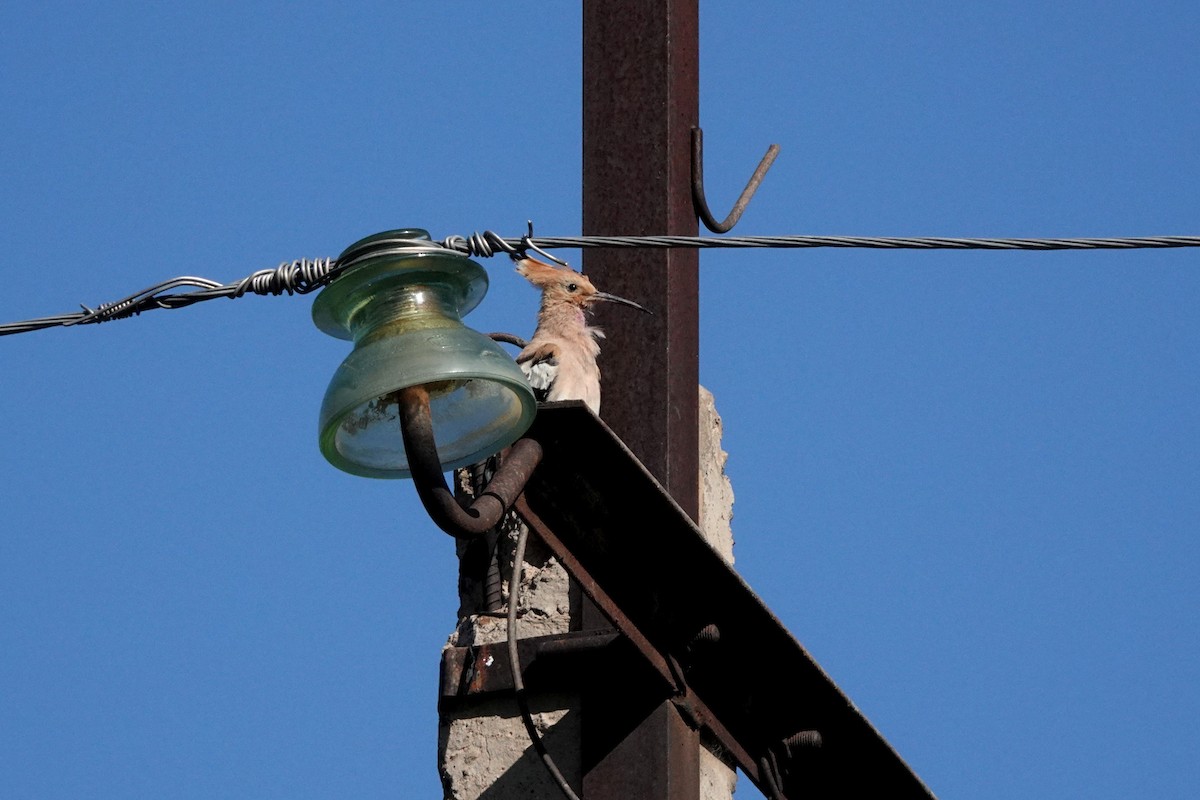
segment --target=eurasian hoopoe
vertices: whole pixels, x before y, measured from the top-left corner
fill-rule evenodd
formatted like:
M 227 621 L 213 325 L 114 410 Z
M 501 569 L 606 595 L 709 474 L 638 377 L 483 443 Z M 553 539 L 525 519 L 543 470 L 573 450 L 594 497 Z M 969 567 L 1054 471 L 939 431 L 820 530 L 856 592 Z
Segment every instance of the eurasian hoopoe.
M 600 414 L 600 371 L 596 362 L 600 350 L 597 340 L 604 335 L 599 328 L 588 325 L 585 313 L 595 301 L 606 301 L 624 304 L 648 313 L 647 309 L 629 300 L 597 290 L 587 277 L 569 268 L 560 268 L 529 258 L 523 258 L 517 261 L 517 272 L 542 291 L 537 327 L 533 337 L 516 358 L 539 400 L 582 399 L 594 413 Z

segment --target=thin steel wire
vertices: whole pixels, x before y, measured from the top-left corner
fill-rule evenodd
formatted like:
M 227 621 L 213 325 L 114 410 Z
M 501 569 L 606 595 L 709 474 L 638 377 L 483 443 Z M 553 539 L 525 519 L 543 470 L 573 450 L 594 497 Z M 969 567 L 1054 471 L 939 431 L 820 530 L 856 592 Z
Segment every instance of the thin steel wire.
M 86 324 L 94 324 L 131 317 L 155 308 L 175 309 L 220 297 L 235 299 L 248 294 L 268 295 L 305 294 L 321 287 L 331 279 L 334 263 L 330 258 L 312 260 L 304 259 L 282 263 L 277 268 L 260 270 L 237 281 L 225 284 L 204 278 L 187 276 L 170 279 L 111 303 L 102 304 L 94 309 L 84 305 L 81 311 L 17 322 L 0 324 L 0 336 L 26 332 L 57 326 L 67 327 Z M 188 286 L 201 287 L 194 291 L 167 294 L 172 290 Z
M 258 271 L 242 279 L 225 284 L 199 277 L 180 277 L 165 281 L 112 303 L 65 314 L 0 324 L 0 336 L 22 333 L 51 327 L 93 324 L 131 317 L 156 308 L 173 309 L 220 297 L 235 299 L 247 295 L 307 294 L 327 284 L 362 259 L 395 253 L 452 253 L 472 257 L 490 257 L 503 252 L 516 259 L 531 250 L 559 263 L 565 263 L 544 251 L 551 249 L 778 248 L 832 248 L 1045 251 L 1159 249 L 1200 247 L 1200 236 L 1108 237 L 1100 238 L 980 238 L 817 236 L 802 235 L 701 237 L 697 236 L 607 236 L 533 237 L 531 225 L 528 234 L 519 238 L 504 238 L 490 230 L 465 236 L 452 235 L 439 242 L 424 240 L 395 240 L 385 251 L 377 248 L 364 255 L 349 253 L 345 260 L 305 259 L 281 263 L 277 268 Z M 171 292 L 186 286 L 200 287 L 194 291 Z
M 711 237 L 671 236 L 615 236 L 537 237 L 536 242 L 540 247 L 549 249 L 564 248 L 792 248 L 942 249 L 969 250 L 1023 250 L 1032 251 L 1166 248 L 1200 247 L 1200 236 L 1113 237 L 1103 238 L 959 238 L 937 237 L 870 237 L 785 235 L 781 236 L 733 236 Z

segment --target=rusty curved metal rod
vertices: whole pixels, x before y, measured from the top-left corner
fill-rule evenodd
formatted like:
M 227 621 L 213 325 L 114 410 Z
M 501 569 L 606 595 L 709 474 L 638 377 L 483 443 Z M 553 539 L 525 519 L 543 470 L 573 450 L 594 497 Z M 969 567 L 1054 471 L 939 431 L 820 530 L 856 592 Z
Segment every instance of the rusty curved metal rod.
M 528 341 L 517 335 L 505 332 L 493 332 L 486 335 L 491 339 L 498 342 L 510 344 L 522 349 L 528 345 Z
M 397 395 L 402 434 L 410 471 L 420 499 L 432 519 L 441 529 L 455 538 L 468 539 L 484 535 L 496 525 L 522 492 L 533 471 L 542 458 L 542 446 L 533 439 L 524 438 L 515 442 L 492 479 L 470 506 L 463 508 L 447 486 L 436 450 L 428 391 L 422 385 L 400 389 Z
M 693 204 L 697 215 L 707 228 L 714 233 L 726 233 L 736 225 L 781 149 L 777 144 L 771 144 L 732 209 L 723 221 L 717 221 L 707 203 L 704 186 L 703 147 L 703 133 L 701 128 L 693 126 L 691 144 L 692 166 L 692 190 Z

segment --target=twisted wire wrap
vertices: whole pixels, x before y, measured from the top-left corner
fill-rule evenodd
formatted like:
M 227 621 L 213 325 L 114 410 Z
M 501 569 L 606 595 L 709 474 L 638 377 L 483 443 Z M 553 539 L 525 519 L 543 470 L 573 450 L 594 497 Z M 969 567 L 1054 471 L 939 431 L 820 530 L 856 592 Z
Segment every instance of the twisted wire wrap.
M 261 270 L 254 273 L 238 282 L 235 292 L 229 296 L 234 298 L 243 296 L 248 291 L 258 295 L 306 294 L 323 285 L 334 264 L 330 258 L 312 260 L 302 259 L 281 263 L 275 270 Z
M 1159 249 L 1200 247 L 1200 236 L 1112 237 L 1098 238 L 982 238 L 810 236 L 803 235 L 712 237 L 670 236 L 611 236 L 533 237 L 532 224 L 521 238 L 504 238 L 489 229 L 466 236 L 452 235 L 440 241 L 398 239 L 388 242 L 388 253 L 452 253 L 466 257 L 488 258 L 503 253 L 516 258 L 531 250 L 564 265 L 544 249 L 633 248 L 824 248 L 1010 250 L 1029 251 Z M 0 336 L 54 327 L 93 324 L 131 317 L 154 308 L 173 309 L 220 297 L 234 299 L 250 294 L 275 296 L 310 293 L 326 285 L 363 258 L 378 256 L 380 251 L 365 255 L 347 254 L 346 262 L 329 258 L 284 262 L 274 269 L 260 270 L 227 285 L 201 277 L 176 277 L 122 299 L 73 313 L 0 324 Z M 168 293 L 181 287 L 200 287 L 193 291 Z
M 940 237 L 875 237 L 787 235 L 780 236 L 691 237 L 687 236 L 619 236 L 537 237 L 536 244 L 544 248 L 779 248 L 787 249 L 812 248 L 1027 250 L 1032 251 L 1067 250 L 1128 249 L 1200 247 L 1200 236 L 1119 237 L 1097 238 L 962 238 Z
M 34 319 L 0 325 L 0 336 L 26 332 L 57 326 L 68 327 L 87 324 L 96 324 L 132 317 L 154 308 L 173 309 L 220 297 L 235 299 L 249 293 L 258 295 L 305 294 L 318 289 L 331 279 L 334 263 L 331 258 L 301 259 L 281 263 L 277 268 L 261 270 L 232 283 L 224 284 L 205 278 L 186 276 L 170 279 L 114 302 L 101 304 L 94 309 L 84 305 L 81 312 Z M 199 287 L 196 291 L 164 294 L 182 287 Z
M 527 238 L 520 240 L 506 240 L 491 230 L 480 233 L 476 232 L 467 237 L 452 235 L 442 240 L 441 247 L 472 257 L 492 257 L 498 251 L 511 255 L 519 254 L 520 246 Z

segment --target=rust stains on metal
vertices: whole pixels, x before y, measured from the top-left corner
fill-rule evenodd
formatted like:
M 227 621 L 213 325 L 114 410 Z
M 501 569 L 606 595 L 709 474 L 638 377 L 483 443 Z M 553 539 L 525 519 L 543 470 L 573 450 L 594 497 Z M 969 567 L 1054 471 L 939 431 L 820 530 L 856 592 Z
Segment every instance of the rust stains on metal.
M 692 197 L 696 214 L 709 230 L 719 234 L 728 232 L 736 225 L 780 151 L 779 145 L 771 144 L 728 215 L 721 221 L 717 221 L 710 209 L 707 201 L 704 184 L 703 132 L 698 126 L 692 129 L 691 151 L 692 155 Z
M 494 527 L 522 490 L 541 458 L 541 448 L 537 441 L 527 438 L 518 440 L 506 454 L 503 463 L 483 491 L 468 508 L 463 508 L 446 485 L 434 438 L 429 392 L 425 386 L 419 385 L 398 390 L 395 399 L 399 407 L 402 435 L 412 477 L 420 499 L 433 520 L 443 531 L 457 538 L 466 539 L 482 536 Z
M 600 610 L 645 658 L 657 680 L 635 687 L 638 693 L 672 701 L 680 718 L 707 728 L 757 786 L 772 797 L 875 796 L 929 800 L 932 793 L 745 583 L 705 541 L 690 519 L 612 431 L 578 402 L 542 405 L 529 435 L 541 442 L 545 458 L 514 507 L 561 561 Z

